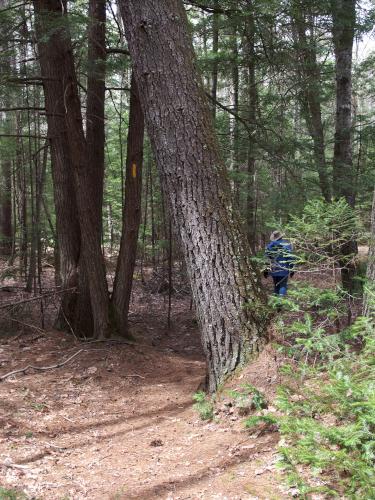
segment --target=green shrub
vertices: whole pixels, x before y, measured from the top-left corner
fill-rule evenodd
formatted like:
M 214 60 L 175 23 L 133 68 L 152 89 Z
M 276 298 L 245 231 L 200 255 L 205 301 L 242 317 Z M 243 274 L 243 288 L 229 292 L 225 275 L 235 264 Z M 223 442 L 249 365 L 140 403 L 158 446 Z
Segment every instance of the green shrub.
M 26 500 L 26 496 L 22 493 L 14 489 L 7 489 L 3 487 L 0 486 L 0 500 Z
M 212 420 L 214 415 L 214 406 L 212 402 L 208 397 L 203 391 L 199 391 L 193 395 L 193 399 L 195 402 L 194 406 L 195 410 L 199 413 L 200 418 L 203 420 Z
M 235 401 L 237 407 L 242 408 L 249 408 L 259 410 L 267 407 L 267 401 L 265 395 L 258 390 L 257 388 L 250 384 L 245 383 L 240 390 L 228 390 L 227 392 Z
M 310 377 L 306 383 L 304 369 L 288 370 L 292 378 L 291 385 L 280 388 L 277 405 L 284 414 L 278 420 L 285 443 L 280 449 L 282 463 L 289 473 L 289 477 L 304 495 L 316 490 L 312 477 L 314 474 L 324 481 L 323 490 L 334 496 L 357 499 L 375 499 L 375 329 L 373 324 L 368 318 L 359 318 L 354 325 L 345 331 L 346 336 L 352 338 L 359 335 L 364 345 L 360 352 L 345 350 L 335 359 L 329 357 L 324 371 L 319 367 L 314 370 L 310 368 Z M 310 474 L 299 474 L 298 469 L 300 465 L 309 466 Z M 322 345 L 321 350 L 330 348 Z

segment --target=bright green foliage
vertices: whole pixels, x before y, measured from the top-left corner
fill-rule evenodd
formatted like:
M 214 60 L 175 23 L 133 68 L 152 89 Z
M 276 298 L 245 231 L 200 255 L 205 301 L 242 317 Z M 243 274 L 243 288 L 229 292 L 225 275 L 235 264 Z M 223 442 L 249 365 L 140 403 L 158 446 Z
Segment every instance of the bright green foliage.
M 214 407 L 212 401 L 208 397 L 203 391 L 199 391 L 193 395 L 193 399 L 195 402 L 194 406 L 195 410 L 199 413 L 201 420 L 212 420 L 214 415 Z
M 348 241 L 358 241 L 363 234 L 363 231 L 357 211 L 351 208 L 344 199 L 328 203 L 321 199 L 316 199 L 308 202 L 304 207 L 301 216 L 292 216 L 290 221 L 285 227 L 285 232 L 294 244 L 296 254 L 300 263 L 309 264 L 319 268 L 333 266 L 340 260 L 342 261 L 342 254 L 341 249 Z
M 280 370 L 286 383 L 279 388 L 275 405 L 278 410 L 277 414 L 263 410 L 262 415 L 254 415 L 245 420 L 246 427 L 252 429 L 260 424 L 277 425 L 282 438 L 280 442 L 280 464 L 286 472 L 288 482 L 298 489 L 299 498 L 310 499 L 313 492 L 322 493 L 325 498 L 375 499 L 375 324 L 370 318 L 358 317 L 352 325 L 343 329 L 334 329 L 337 320 L 341 320 L 344 313 L 345 296 L 340 289 L 320 289 L 307 285 L 295 285 L 285 301 L 287 312 L 280 317 L 276 326 L 283 339 L 281 349 L 293 359 Z
M 240 408 L 244 408 L 246 407 L 255 409 L 260 410 L 267 407 L 267 401 L 265 395 L 260 392 L 257 388 L 250 384 L 245 383 L 241 390 L 231 390 L 227 391 L 230 396 L 235 399 L 236 405 Z
M 354 324 L 340 335 L 325 336 L 321 328 L 318 332 L 312 327 L 310 317 L 306 322 L 309 326 L 304 333 L 312 335 L 304 340 L 304 348 L 319 353 L 320 357 L 328 360 L 324 366 L 319 366 L 315 369 L 310 367 L 308 382 L 304 365 L 299 368 L 294 367 L 284 370 L 284 374 L 289 371 L 291 385 L 280 389 L 277 404 L 283 415 L 279 420 L 280 431 L 287 443 L 280 448 L 283 465 L 290 474 L 290 478 L 299 488 L 301 493 L 307 494 L 315 489 L 311 477 L 312 473 L 322 479 L 333 495 L 359 499 L 375 498 L 375 328 L 368 318 L 359 318 Z M 344 339 L 361 341 L 364 346 L 360 353 L 344 348 Z M 310 471 L 297 475 L 301 465 L 308 466 Z
M 246 419 L 245 421 L 245 425 L 247 428 L 251 428 L 256 426 L 261 423 L 263 423 L 271 425 L 276 425 L 278 424 L 278 420 L 277 418 L 270 415 L 263 415 L 259 416 L 252 416 Z

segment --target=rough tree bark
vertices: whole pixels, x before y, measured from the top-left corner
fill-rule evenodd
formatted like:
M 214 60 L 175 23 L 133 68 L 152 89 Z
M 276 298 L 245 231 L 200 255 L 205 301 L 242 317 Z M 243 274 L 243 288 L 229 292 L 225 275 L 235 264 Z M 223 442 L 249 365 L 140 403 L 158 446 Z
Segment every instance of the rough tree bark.
M 109 333 L 108 294 L 103 255 L 101 251 L 100 231 L 97 221 L 97 209 L 90 169 L 88 163 L 88 155 L 87 144 L 83 130 L 81 109 L 78 91 L 78 86 L 69 31 L 66 26 L 61 23 L 62 18 L 67 13 L 66 5 L 57 0 L 40 0 L 34 2 L 37 10 L 42 14 L 46 22 L 41 26 L 43 31 L 38 34 L 49 37 L 47 44 L 56 37 L 59 41 L 55 51 L 49 54 L 51 64 L 61 64 L 61 69 L 62 89 L 66 134 L 74 180 L 74 188 L 81 238 L 81 257 L 84 261 L 84 272 L 88 282 L 93 319 L 93 331 L 91 336 L 98 338 L 106 337 Z M 52 24 L 53 32 L 44 31 Z M 63 203 L 71 203 L 70 199 L 65 198 Z
M 88 164 L 91 171 L 91 177 L 93 184 L 93 188 L 95 195 L 97 213 L 96 218 L 102 232 L 102 215 L 103 193 L 104 165 L 105 133 L 104 100 L 105 102 L 105 75 L 106 53 L 106 0 L 90 0 L 89 5 L 88 55 L 87 105 L 86 118 L 86 135 L 88 155 Z
M 61 306 L 56 323 L 57 328 L 64 329 L 75 324 L 77 292 L 69 289 L 78 286 L 78 263 L 80 252 L 80 231 L 77 213 L 77 207 L 74 186 L 73 172 L 66 129 L 64 98 L 62 83 L 63 73 L 63 63 L 65 47 L 64 34 L 61 29 L 50 33 L 48 37 L 45 36 L 48 31 L 49 16 L 44 2 L 34 0 L 34 6 L 36 17 L 36 32 L 38 43 L 39 60 L 43 79 L 47 122 L 51 148 L 51 161 L 56 219 L 56 230 L 59 250 L 61 286 L 68 291 L 63 294 Z
M 86 135 L 88 159 L 88 168 L 91 173 L 88 177 L 95 202 L 95 220 L 100 239 L 102 234 L 102 216 L 104 169 L 105 127 L 104 109 L 105 91 L 105 75 L 106 53 L 105 44 L 106 22 L 106 10 L 105 0 L 90 0 L 88 14 L 89 18 L 88 41 L 88 69 L 86 115 Z M 79 295 L 77 305 L 75 328 L 80 335 L 87 336 L 93 329 L 93 314 L 91 306 L 88 272 L 85 266 L 85 260 L 82 252 L 79 264 Z
M 67 49 L 64 60 L 64 69 L 63 86 L 66 108 L 65 116 L 67 125 L 68 138 L 72 161 L 75 183 L 75 188 L 78 210 L 78 215 L 81 232 L 81 249 L 85 273 L 88 283 L 93 319 L 93 338 L 106 338 L 109 334 L 109 301 L 104 260 L 101 249 L 101 234 L 97 218 L 96 194 L 91 177 L 91 171 L 88 161 L 88 151 L 87 144 L 83 129 L 81 107 L 78 91 L 78 84 L 75 70 L 73 54 L 71 45 L 67 38 Z
M 352 143 L 351 139 L 352 131 L 352 54 L 356 15 L 355 10 L 355 0 L 332 0 L 333 37 L 336 67 L 336 102 L 335 135 L 333 166 L 333 196 L 338 199 L 344 197 L 350 206 L 355 207 L 355 174 L 352 159 Z M 355 275 L 355 268 L 350 256 L 357 254 L 357 245 L 356 241 L 349 241 L 342 249 L 341 275 L 343 287 L 350 293 L 353 289 L 353 279 Z
M 172 216 L 180 237 L 202 334 L 202 342 L 206 356 L 208 372 L 207 388 L 214 392 L 220 383 L 242 363 L 257 352 L 262 342 L 264 322 L 263 298 L 258 277 L 248 262 L 249 248 L 240 230 L 236 215 L 231 209 L 229 185 L 219 153 L 213 129 L 212 118 L 197 71 L 185 12 L 181 0 L 166 0 L 162 2 L 155 0 L 128 0 L 120 2 L 130 51 L 149 136 L 169 201 Z
M 141 217 L 142 166 L 143 160 L 144 119 L 134 76 L 132 75 L 130 97 L 129 126 L 127 141 L 126 174 L 125 179 L 125 200 L 122 224 L 122 234 L 112 297 L 112 303 L 114 319 L 118 333 L 123 336 L 128 336 L 128 315 L 136 256 L 139 228 Z

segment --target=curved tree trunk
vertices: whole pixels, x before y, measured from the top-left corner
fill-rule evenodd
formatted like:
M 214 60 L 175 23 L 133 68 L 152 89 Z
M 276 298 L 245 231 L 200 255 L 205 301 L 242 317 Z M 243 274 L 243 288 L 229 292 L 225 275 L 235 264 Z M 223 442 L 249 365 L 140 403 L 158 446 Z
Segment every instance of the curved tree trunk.
M 215 391 L 220 383 L 240 365 L 258 350 L 262 341 L 264 312 L 259 280 L 255 270 L 250 267 L 248 257 L 250 253 L 246 240 L 240 231 L 236 216 L 231 209 L 229 184 L 218 151 L 218 146 L 213 129 L 212 119 L 197 71 L 185 12 L 181 0 L 143 0 L 127 0 L 120 2 L 127 37 L 148 132 L 169 202 L 172 216 L 180 237 L 202 334 L 202 341 L 207 360 L 208 374 L 208 390 Z
M 128 336 L 128 316 L 138 240 L 138 234 L 141 217 L 142 164 L 143 160 L 144 119 L 134 76 L 132 76 L 130 96 L 129 128 L 127 142 L 126 174 L 125 185 L 125 200 L 122 225 L 122 233 L 112 298 L 112 304 L 115 323 L 118 332 L 123 336 Z

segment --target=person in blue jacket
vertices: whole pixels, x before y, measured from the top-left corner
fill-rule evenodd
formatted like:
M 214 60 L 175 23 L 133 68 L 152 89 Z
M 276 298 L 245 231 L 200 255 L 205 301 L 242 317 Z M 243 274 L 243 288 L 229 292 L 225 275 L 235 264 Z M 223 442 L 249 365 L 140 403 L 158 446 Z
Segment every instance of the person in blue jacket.
M 288 240 L 284 239 L 282 233 L 279 231 L 273 231 L 270 237 L 270 243 L 267 245 L 265 253 L 270 261 L 270 269 L 264 270 L 264 276 L 268 277 L 269 273 L 272 277 L 274 282 L 274 294 L 278 296 L 285 296 L 287 292 L 288 282 L 288 278 L 294 276 L 294 265 L 295 259 L 293 255 L 293 248 L 291 244 Z

